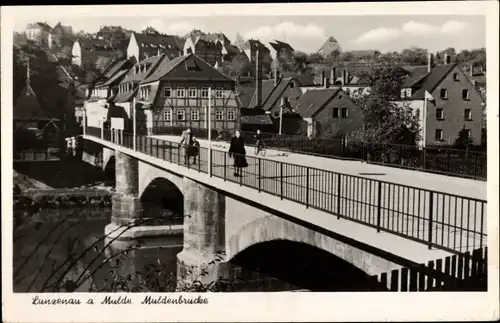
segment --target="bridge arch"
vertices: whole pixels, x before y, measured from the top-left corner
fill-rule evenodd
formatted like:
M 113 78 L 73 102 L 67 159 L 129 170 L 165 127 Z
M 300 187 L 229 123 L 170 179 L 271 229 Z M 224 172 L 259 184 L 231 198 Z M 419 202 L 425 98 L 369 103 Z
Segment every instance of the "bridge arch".
M 182 191 L 173 183 L 169 180 L 163 177 L 157 177 L 150 182 L 139 195 L 143 211 L 142 216 L 153 219 L 152 222 L 148 222 L 149 225 L 182 224 L 184 216 L 184 197 Z
M 286 241 L 304 244 L 324 251 L 336 257 L 351 266 L 360 270 L 369 275 L 374 275 L 386 271 L 391 270 L 389 262 L 382 260 L 378 257 L 348 244 L 303 226 L 294 223 L 273 215 L 268 215 L 256 219 L 247 223 L 237 230 L 226 240 L 227 258 L 230 261 L 240 253 L 253 246 L 259 244 L 274 241 Z
M 230 261 L 231 265 L 242 268 L 242 272 L 238 275 L 244 284 L 246 282 L 259 285 L 264 289 L 272 284 L 284 287 L 284 290 L 303 289 L 314 291 L 369 291 L 377 289 L 378 285 L 366 272 L 325 250 L 305 243 L 289 240 L 271 240 L 254 244 L 234 256 Z

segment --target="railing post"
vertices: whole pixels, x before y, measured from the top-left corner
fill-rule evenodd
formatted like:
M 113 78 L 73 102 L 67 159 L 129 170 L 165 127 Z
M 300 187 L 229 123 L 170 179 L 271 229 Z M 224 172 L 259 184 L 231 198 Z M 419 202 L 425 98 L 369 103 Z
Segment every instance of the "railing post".
M 178 149 L 177 157 L 178 155 L 177 160 L 177 164 L 180 165 L 180 151 L 181 145 L 178 145 L 177 151 Z
M 208 164 L 209 170 L 209 177 L 212 177 L 212 170 L 213 172 L 212 166 L 213 154 L 212 156 L 213 152 L 211 148 L 209 151 L 209 166 Z
M 425 170 L 426 169 L 427 151 L 426 147 L 423 147 L 423 170 Z
M 309 206 L 309 167 L 307 167 L 306 170 L 306 208 L 310 207 Z
M 337 214 L 339 220 L 340 218 L 341 194 L 341 174 L 337 174 Z
M 434 192 L 431 191 L 430 193 L 429 200 L 429 223 L 428 244 L 428 248 L 431 249 L 432 247 L 432 243 L 433 223 L 433 208 L 434 210 L 433 204 Z
M 101 122 L 101 139 L 104 140 L 104 124 L 105 123 Z
M 227 154 L 228 153 L 224 152 L 224 162 L 223 173 L 223 177 L 224 181 L 226 181 L 226 177 L 227 161 Z
M 378 183 L 378 189 L 377 208 L 377 232 L 380 232 L 381 220 L 381 210 L 382 192 L 382 183 L 380 180 Z
M 261 192 L 261 160 L 262 159 L 258 158 L 258 191 Z
M 280 162 L 280 197 L 282 201 L 283 199 L 283 164 L 284 163 Z

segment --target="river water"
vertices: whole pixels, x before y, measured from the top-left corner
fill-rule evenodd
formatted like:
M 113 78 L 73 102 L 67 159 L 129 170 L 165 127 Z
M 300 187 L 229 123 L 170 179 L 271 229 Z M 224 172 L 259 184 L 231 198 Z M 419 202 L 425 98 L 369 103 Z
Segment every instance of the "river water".
M 130 242 L 125 245 L 121 242 L 105 240 L 104 228 L 110 223 L 111 209 L 89 208 L 77 209 L 43 209 L 31 215 L 25 210 L 14 210 L 17 219 L 14 233 L 14 292 L 115 292 L 119 291 L 134 292 L 175 292 L 176 280 L 176 256 L 182 249 L 182 236 L 171 237 L 166 241 L 150 239 Z M 239 281 L 233 291 L 270 291 L 293 290 L 299 289 L 287 283 L 261 274 L 256 274 L 243 268 L 243 276 L 249 278 L 247 282 Z M 142 245 L 138 248 L 133 248 L 138 243 Z

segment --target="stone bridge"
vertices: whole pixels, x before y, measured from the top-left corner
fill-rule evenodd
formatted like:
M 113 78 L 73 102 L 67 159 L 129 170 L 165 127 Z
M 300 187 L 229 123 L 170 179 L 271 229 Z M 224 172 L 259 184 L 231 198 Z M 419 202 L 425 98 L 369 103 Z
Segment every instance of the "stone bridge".
M 145 154 L 95 138 L 88 136 L 84 139 L 103 145 L 102 151 L 83 153 L 84 159 L 90 161 L 95 154 L 102 154 L 103 169 L 114 159 L 116 182 L 116 192 L 113 197 L 112 220 L 105 230 L 109 237 L 124 241 L 157 236 L 183 235 L 183 250 L 178 255 L 177 271 L 179 280 L 189 280 L 220 253 L 224 254 L 224 260 L 209 271 L 209 275 L 202 277 L 207 281 L 234 275 L 231 263 L 240 257 L 250 257 L 252 262 L 259 261 L 259 252 L 267 247 L 276 249 L 276 255 L 287 254 L 300 266 L 304 254 L 320 255 L 316 260 L 318 268 L 329 263 L 329 271 L 350 272 L 355 271 L 362 277 L 366 277 L 424 261 L 438 258 L 447 253 L 441 250 L 430 250 L 424 245 L 387 233 L 378 233 L 372 228 L 341 219 L 314 209 L 307 209 L 299 204 L 237 185 Z M 165 198 L 175 201 L 182 201 L 182 207 L 175 212 L 182 214 L 183 221 L 175 225 L 140 225 L 127 230 L 122 227 L 140 217 L 144 210 L 145 196 L 150 189 L 157 190 L 156 198 Z M 327 220 L 333 224 L 327 227 L 321 224 Z M 186 267 L 197 268 L 190 274 Z

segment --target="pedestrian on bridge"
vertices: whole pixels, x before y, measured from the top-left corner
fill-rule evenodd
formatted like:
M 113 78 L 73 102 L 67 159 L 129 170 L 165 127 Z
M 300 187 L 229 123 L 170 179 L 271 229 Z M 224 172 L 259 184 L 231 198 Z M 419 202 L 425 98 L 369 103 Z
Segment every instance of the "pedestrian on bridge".
M 191 134 L 191 130 L 192 129 L 188 128 L 182 133 L 181 138 L 181 140 L 179 144 L 180 148 L 182 148 L 180 153 L 185 156 L 184 157 L 184 163 L 187 165 L 189 161 L 189 153 L 191 152 L 191 148 L 193 145 L 193 135 Z
M 237 130 L 232 138 L 230 142 L 229 153 L 229 157 L 234 159 L 233 165 L 235 169 L 234 176 L 237 177 L 242 177 L 242 168 L 249 167 L 246 158 L 246 152 L 243 138 L 242 138 L 239 130 Z

